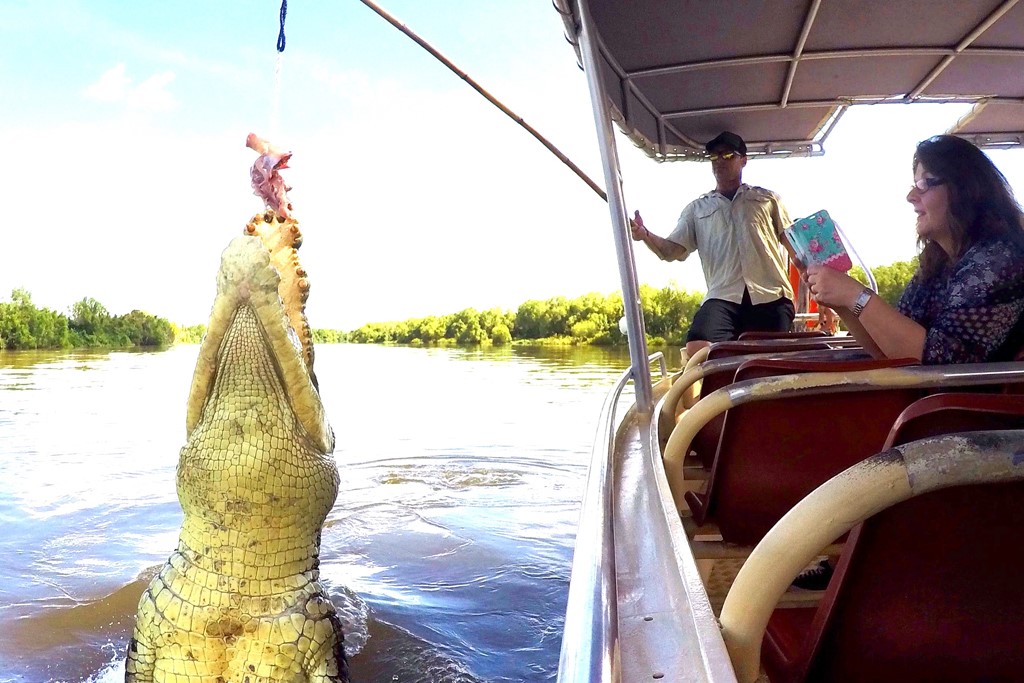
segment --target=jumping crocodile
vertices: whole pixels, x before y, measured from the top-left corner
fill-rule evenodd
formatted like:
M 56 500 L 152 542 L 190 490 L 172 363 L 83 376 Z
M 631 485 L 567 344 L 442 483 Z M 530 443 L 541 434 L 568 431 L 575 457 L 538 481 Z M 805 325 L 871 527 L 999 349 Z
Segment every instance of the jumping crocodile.
M 334 436 L 326 418 L 313 369 L 312 335 L 304 313 L 309 284 L 296 256 L 302 237 L 294 218 L 271 209 L 254 217 L 224 251 L 217 280 L 217 293 L 206 335 L 201 345 L 187 405 L 187 441 L 180 453 L 176 485 L 184 516 L 177 548 L 140 598 L 135 629 L 127 650 L 126 681 L 141 683 L 321 683 L 349 680 L 340 618 L 319 580 L 320 531 L 338 493 L 339 475 L 333 459 Z

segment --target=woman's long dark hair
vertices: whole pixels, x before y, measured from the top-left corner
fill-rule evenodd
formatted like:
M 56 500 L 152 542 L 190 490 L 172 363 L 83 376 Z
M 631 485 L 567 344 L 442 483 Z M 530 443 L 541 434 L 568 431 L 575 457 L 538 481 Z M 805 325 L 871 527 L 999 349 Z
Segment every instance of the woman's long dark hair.
M 954 241 L 954 262 L 979 241 L 999 237 L 1006 238 L 1024 245 L 1024 216 L 1005 177 L 983 151 L 965 139 L 949 135 L 938 135 L 917 144 L 913 167 L 915 172 L 919 164 L 935 177 L 945 180 L 949 196 L 949 221 Z M 919 244 L 922 248 L 920 259 L 920 275 L 926 280 L 939 273 L 951 259 L 938 244 L 929 239 L 919 238 Z

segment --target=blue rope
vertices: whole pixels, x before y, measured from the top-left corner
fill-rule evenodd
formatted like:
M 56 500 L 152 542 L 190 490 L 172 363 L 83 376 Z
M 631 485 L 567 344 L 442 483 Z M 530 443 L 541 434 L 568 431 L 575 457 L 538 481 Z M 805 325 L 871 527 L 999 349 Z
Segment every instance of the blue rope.
M 285 35 L 285 23 L 287 11 L 287 0 L 282 0 L 280 11 L 280 28 L 277 43 L 277 51 L 280 53 L 284 51 L 286 42 Z

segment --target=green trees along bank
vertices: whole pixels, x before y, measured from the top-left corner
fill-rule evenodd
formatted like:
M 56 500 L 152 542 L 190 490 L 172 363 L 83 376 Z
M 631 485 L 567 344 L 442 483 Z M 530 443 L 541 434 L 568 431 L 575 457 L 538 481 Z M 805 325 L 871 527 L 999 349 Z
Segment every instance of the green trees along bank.
M 95 299 L 85 298 L 73 305 L 67 315 L 49 309 L 36 307 L 25 289 L 14 289 L 11 294 L 11 302 L 0 302 L 0 349 L 52 349 L 94 347 L 125 348 L 138 347 L 158 347 L 172 344 L 175 339 L 175 327 L 165 319 L 136 310 L 124 315 L 113 316 Z
M 315 330 L 314 342 L 348 341 L 353 343 L 444 344 L 458 345 L 505 344 L 513 343 L 614 345 L 626 342 L 618 324 L 623 312 L 621 295 L 590 293 L 574 299 L 559 297 L 524 302 L 514 313 L 491 309 L 481 312 L 471 309 L 444 316 L 431 316 L 398 322 L 369 323 L 347 334 L 339 331 Z M 696 311 L 703 299 L 703 293 L 683 291 L 674 286 L 659 289 L 641 284 L 639 293 L 649 344 L 655 346 L 682 346 Z M 894 305 L 916 269 L 916 259 L 877 268 L 872 271 L 881 296 Z M 851 274 L 862 281 L 867 282 L 862 270 L 854 269 Z
M 396 322 L 369 323 L 353 331 L 314 329 L 314 343 L 391 343 L 417 345 L 444 345 L 571 344 L 614 345 L 626 342 L 618 324 L 623 315 L 622 295 L 591 293 L 572 299 L 560 296 L 544 300 L 529 300 L 512 312 L 496 308 L 480 311 L 470 308 L 455 313 Z M 136 310 L 121 316 L 113 316 L 97 301 L 87 297 L 74 304 L 66 315 L 34 306 L 27 290 L 14 289 L 9 303 L 0 302 L 0 349 L 30 349 L 86 347 L 158 347 L 178 343 L 200 343 L 206 328 L 202 325 L 180 327 L 158 317 Z M 681 346 L 704 294 L 671 286 L 659 289 L 641 284 L 639 294 L 650 346 Z M 894 305 L 916 269 L 916 260 L 880 267 L 873 270 L 880 296 Z M 863 271 L 855 269 L 850 274 L 866 283 Z
M 574 299 L 555 297 L 545 300 L 531 300 L 521 304 L 515 312 L 503 311 L 498 308 L 480 311 L 470 308 L 450 315 L 425 317 L 398 322 L 370 323 L 344 335 L 346 341 L 354 343 L 376 343 L 473 345 L 523 343 L 612 345 L 626 341 L 618 326 L 623 313 L 621 294 L 589 293 Z M 648 334 L 653 344 L 682 344 L 694 314 L 704 295 L 669 287 L 658 289 L 642 284 L 640 294 Z
M 918 262 L 916 258 L 909 261 L 895 263 L 890 265 L 872 269 L 872 273 L 876 281 L 878 294 L 889 304 L 895 306 L 918 266 Z M 850 271 L 850 275 L 865 284 L 869 283 L 862 268 L 856 267 Z

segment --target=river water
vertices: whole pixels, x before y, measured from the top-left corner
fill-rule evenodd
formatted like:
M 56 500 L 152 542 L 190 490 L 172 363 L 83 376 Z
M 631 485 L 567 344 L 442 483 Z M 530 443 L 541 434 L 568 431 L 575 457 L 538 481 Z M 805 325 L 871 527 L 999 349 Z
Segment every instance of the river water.
M 324 402 L 337 437 L 336 457 L 342 477 L 341 492 L 322 533 L 322 578 L 345 615 L 354 681 L 433 683 L 540 681 L 555 679 L 573 544 L 598 413 L 607 390 L 630 362 L 624 351 L 587 348 L 463 350 L 347 345 L 317 346 L 317 371 Z M 175 466 L 184 438 L 185 404 L 198 346 L 183 346 L 152 353 L 0 352 L 0 683 L 123 681 L 124 655 L 139 595 L 176 545 L 181 516 L 175 489 Z

